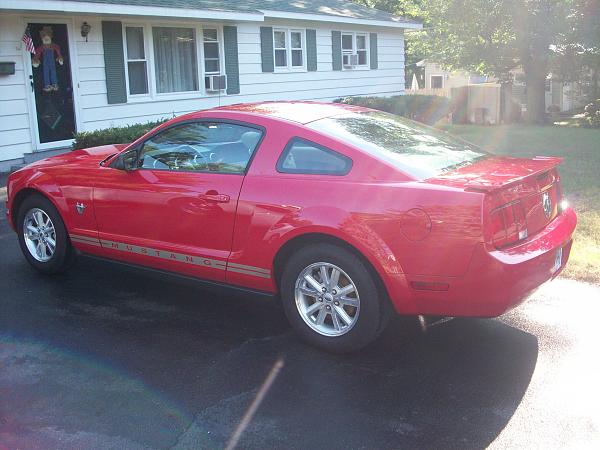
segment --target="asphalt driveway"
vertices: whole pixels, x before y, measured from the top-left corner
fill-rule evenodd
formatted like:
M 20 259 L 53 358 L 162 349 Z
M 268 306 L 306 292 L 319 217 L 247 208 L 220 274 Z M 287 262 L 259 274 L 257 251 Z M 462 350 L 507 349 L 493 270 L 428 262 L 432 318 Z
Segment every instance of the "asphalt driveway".
M 453 320 L 422 331 L 415 319 L 397 318 L 378 342 L 356 355 L 332 356 L 305 346 L 294 337 L 275 301 L 201 289 L 197 286 L 83 257 L 67 275 L 47 277 L 35 273 L 21 256 L 14 233 L 9 229 L 4 212 L 5 189 L 0 190 L 0 449 L 54 449 L 223 448 L 237 443 L 237 448 L 327 448 L 332 449 L 417 448 L 556 448 L 561 447 L 600 448 L 599 342 L 600 287 L 561 279 L 545 285 L 522 307 L 496 320 Z

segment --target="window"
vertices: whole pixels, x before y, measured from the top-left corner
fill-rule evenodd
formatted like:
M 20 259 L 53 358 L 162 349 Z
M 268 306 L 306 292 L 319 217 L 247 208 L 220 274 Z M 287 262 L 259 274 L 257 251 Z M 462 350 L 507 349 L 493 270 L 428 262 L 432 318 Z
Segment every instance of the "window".
M 342 175 L 346 175 L 350 170 L 352 166 L 352 160 L 347 157 L 327 148 L 312 142 L 299 138 L 293 138 L 286 146 L 279 159 L 277 165 L 277 170 L 282 173 L 305 174 Z
M 195 30 L 191 28 L 159 27 L 153 28 L 154 60 L 156 83 L 156 92 L 161 93 L 166 93 L 192 91 L 198 91 L 198 69 L 196 55 Z
M 275 67 L 281 69 L 301 69 L 305 67 L 304 56 L 304 30 L 275 29 L 273 32 L 274 46 L 274 53 Z
M 286 32 L 284 31 L 274 30 L 274 40 L 275 62 L 275 67 L 287 67 L 287 59 Z
M 209 75 L 212 74 L 220 74 L 220 56 L 219 45 L 218 30 L 216 29 L 205 28 L 203 31 L 204 67 L 205 74 Z
M 345 32 L 341 34 L 342 60 L 344 68 L 349 69 L 356 67 L 368 67 L 368 34 L 362 33 Z
M 356 34 L 356 46 L 358 57 L 358 64 L 359 66 L 367 64 L 367 39 L 366 35 L 362 34 Z
M 144 31 L 143 27 L 125 27 L 126 39 L 126 56 L 128 79 L 128 87 L 130 95 L 148 94 L 147 64 L 144 40 Z
M 430 79 L 431 89 L 442 89 L 443 87 L 443 75 L 431 75 Z
M 157 134 L 144 142 L 139 155 L 138 166 L 144 169 L 207 172 L 243 174 L 262 136 L 262 131 L 252 127 L 223 122 L 203 122 L 186 123 L 169 128 Z
M 364 113 L 348 113 L 317 120 L 308 124 L 311 129 L 324 133 L 348 143 L 377 158 L 420 180 L 426 179 L 457 166 L 475 161 L 486 156 L 486 153 L 479 148 L 439 130 L 416 123 L 398 116 L 382 112 L 366 112 Z

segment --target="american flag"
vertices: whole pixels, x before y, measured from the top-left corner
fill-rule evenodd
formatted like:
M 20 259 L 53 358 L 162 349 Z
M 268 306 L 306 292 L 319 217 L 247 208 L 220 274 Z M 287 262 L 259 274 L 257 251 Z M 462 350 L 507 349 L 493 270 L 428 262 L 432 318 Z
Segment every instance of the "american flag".
M 27 27 L 23 35 L 22 40 L 26 47 L 26 50 L 31 53 L 35 53 L 35 49 L 32 38 L 31 36 L 29 27 Z

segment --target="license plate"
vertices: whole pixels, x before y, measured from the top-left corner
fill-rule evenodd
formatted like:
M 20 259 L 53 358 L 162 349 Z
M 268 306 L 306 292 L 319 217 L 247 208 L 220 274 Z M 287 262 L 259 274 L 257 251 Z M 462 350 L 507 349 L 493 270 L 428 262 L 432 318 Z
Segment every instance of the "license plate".
M 562 265 L 562 259 L 563 249 L 559 248 L 556 253 L 555 258 L 554 264 L 551 271 L 553 273 L 557 272 L 561 267 Z

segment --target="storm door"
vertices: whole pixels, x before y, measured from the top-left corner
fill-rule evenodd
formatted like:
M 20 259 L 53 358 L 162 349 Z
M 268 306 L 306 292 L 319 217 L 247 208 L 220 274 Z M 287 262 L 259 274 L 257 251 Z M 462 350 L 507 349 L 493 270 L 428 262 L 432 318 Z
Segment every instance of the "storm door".
M 28 23 L 28 31 L 33 43 L 33 51 L 30 55 L 30 62 L 31 66 L 29 78 L 35 110 L 35 122 L 34 127 L 37 134 L 38 149 L 50 148 L 61 146 L 61 141 L 71 141 L 76 129 L 70 52 L 67 25 L 56 23 Z

